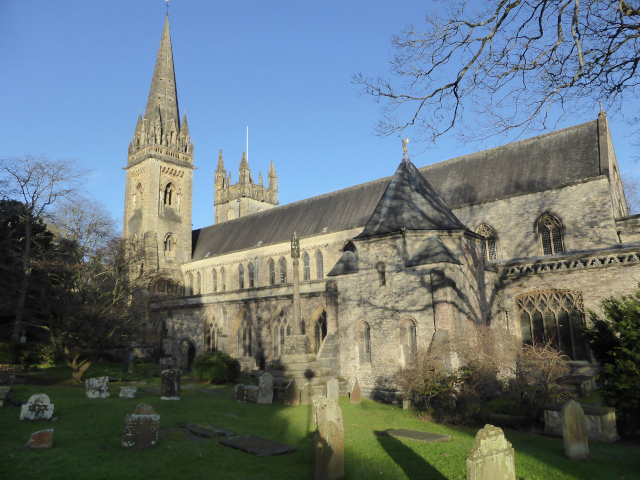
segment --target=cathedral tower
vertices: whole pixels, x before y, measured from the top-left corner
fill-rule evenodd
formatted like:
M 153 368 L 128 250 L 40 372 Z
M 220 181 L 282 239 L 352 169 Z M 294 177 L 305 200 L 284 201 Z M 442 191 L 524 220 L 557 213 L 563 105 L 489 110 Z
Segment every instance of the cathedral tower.
M 239 181 L 233 186 L 231 182 L 231 174 L 226 172 L 221 149 L 219 156 L 218 163 L 215 173 L 214 188 L 214 212 L 216 224 L 268 209 L 278 205 L 278 181 L 274 166 L 272 161 L 268 175 L 268 187 L 264 186 L 261 172 L 257 184 L 253 181 L 248 161 L 244 151 L 239 168 Z
M 145 248 L 147 268 L 180 278 L 180 265 L 191 259 L 193 154 L 193 144 L 190 137 L 185 113 L 180 123 L 168 14 L 163 31 L 144 116 L 140 115 L 128 151 L 128 160 L 126 169 L 126 190 L 123 235 L 134 248 Z

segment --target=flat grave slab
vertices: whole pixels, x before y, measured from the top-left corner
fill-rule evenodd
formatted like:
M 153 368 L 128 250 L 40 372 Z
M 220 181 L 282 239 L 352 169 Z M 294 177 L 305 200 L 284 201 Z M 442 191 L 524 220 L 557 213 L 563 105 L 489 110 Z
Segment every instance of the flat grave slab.
M 396 438 L 416 440 L 425 442 L 430 443 L 434 443 L 447 441 L 451 441 L 451 436 L 447 435 L 443 435 L 419 431 L 410 430 L 406 429 L 390 429 L 381 433 L 384 435 L 391 436 Z
M 222 437 L 231 436 L 236 435 L 232 432 L 217 426 L 211 424 L 203 423 L 198 423 L 192 422 L 183 426 L 195 435 L 206 438 Z
M 279 455 L 296 452 L 296 447 L 269 440 L 251 435 L 242 436 L 221 440 L 219 443 L 244 452 L 253 454 L 258 457 L 273 455 Z

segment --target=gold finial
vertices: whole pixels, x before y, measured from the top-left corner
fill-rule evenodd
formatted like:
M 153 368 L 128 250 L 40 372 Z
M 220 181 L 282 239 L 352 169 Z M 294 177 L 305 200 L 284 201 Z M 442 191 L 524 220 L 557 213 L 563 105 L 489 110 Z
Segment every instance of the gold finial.
M 404 156 L 408 155 L 407 154 L 407 145 L 409 142 L 408 136 L 407 138 L 406 136 L 405 140 L 402 140 L 403 150 Z

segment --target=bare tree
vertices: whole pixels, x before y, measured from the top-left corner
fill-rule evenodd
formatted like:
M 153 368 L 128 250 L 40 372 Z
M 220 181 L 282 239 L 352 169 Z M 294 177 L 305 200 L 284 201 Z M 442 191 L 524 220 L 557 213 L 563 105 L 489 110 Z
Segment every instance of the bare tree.
M 0 159 L 0 183 L 4 199 L 20 201 L 24 206 L 22 210 L 25 242 L 21 253 L 22 273 L 22 278 L 15 311 L 15 319 L 11 338 L 11 342 L 18 342 L 23 323 L 27 294 L 32 270 L 32 237 L 34 224 L 43 218 L 47 210 L 62 199 L 69 199 L 78 193 L 81 187 L 81 181 L 86 173 L 77 167 L 73 160 L 51 160 L 45 157 L 26 156 Z
M 622 182 L 629 215 L 631 215 L 640 213 L 640 185 L 637 178 L 632 176 L 629 174 L 622 174 Z
M 640 5 L 619 0 L 493 0 L 478 3 L 467 0 L 444 0 L 442 14 L 435 11 L 426 15 L 426 26 L 420 29 L 410 26 L 401 34 L 394 36 L 392 42 L 395 52 L 391 61 L 391 79 L 367 77 L 359 74 L 354 77 L 354 83 L 362 85 L 366 93 L 383 102 L 383 115 L 377 126 L 377 134 L 388 135 L 413 126 L 419 138 L 432 142 L 455 127 L 461 141 L 482 140 L 495 135 L 515 134 L 551 128 L 563 115 L 594 111 L 600 101 L 609 109 L 620 108 L 623 93 L 632 99 L 638 85 L 637 70 L 640 59 Z M 474 112 L 474 116 L 466 116 L 465 111 Z

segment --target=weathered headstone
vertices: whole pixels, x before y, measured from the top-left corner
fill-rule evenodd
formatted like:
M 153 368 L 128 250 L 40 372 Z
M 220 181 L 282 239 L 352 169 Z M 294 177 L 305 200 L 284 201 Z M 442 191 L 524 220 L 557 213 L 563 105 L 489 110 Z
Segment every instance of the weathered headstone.
M 155 447 L 157 444 L 160 420 L 160 416 L 156 413 L 152 406 L 147 404 L 139 404 L 134 411 L 133 414 L 127 415 L 122 442 L 122 448 L 134 448 L 139 449 Z
M 311 400 L 312 412 L 312 421 L 317 424 L 318 424 L 318 411 L 322 404 L 323 405 L 326 399 L 327 398 L 321 395 L 314 395 Z
M 337 402 L 322 396 L 314 396 L 312 404 L 312 419 L 319 426 L 325 422 L 328 421 L 335 423 L 342 432 L 344 429 L 342 411 Z
M 487 425 L 476 434 L 474 445 L 469 453 L 467 460 L 467 480 L 515 480 L 515 469 L 514 450 L 511 445 L 504 436 L 502 429 L 491 425 Z
M 301 391 L 301 404 L 304 405 L 310 405 L 311 403 L 311 399 L 314 394 L 313 391 L 313 386 L 309 383 L 305 383 L 302 388 Z
M 573 400 L 569 400 L 563 406 L 561 411 L 563 436 L 566 456 L 571 459 L 578 460 L 585 460 L 589 458 L 589 450 L 585 417 L 583 410 L 579 403 Z
M 49 449 L 53 448 L 53 429 L 48 429 L 32 433 L 30 437 L 25 446 L 26 448 L 35 449 Z
M 135 357 L 133 349 L 127 349 L 127 350 L 124 355 L 123 360 L 123 372 L 126 373 L 133 373 L 134 367 L 134 361 Z
M 106 398 L 110 397 L 108 384 L 109 380 L 109 376 L 98 377 L 92 378 L 85 380 L 85 389 L 87 398 Z
M 314 437 L 315 469 L 314 480 L 336 480 L 344 477 L 344 433 L 342 429 L 332 421 L 326 421 L 319 425 Z
M 257 403 L 262 404 L 271 404 L 273 401 L 273 377 L 270 373 L 266 372 L 260 377 L 259 384 L 259 390 L 258 394 Z
M 180 400 L 181 390 L 181 371 L 177 369 L 162 370 L 161 397 L 162 400 Z
M 237 402 L 246 402 L 246 398 L 245 385 L 241 384 L 237 384 L 234 389 L 234 400 Z
M 121 398 L 135 398 L 137 395 L 137 387 L 133 386 L 122 386 L 120 387 L 119 396 Z
M 358 379 L 356 379 L 352 389 L 351 390 L 349 394 L 351 404 L 357 404 L 361 403 L 361 392 L 359 384 L 357 380 Z
M 336 379 L 328 379 L 326 385 L 327 393 L 326 397 L 335 401 L 335 402 L 339 402 L 339 381 Z
M 246 402 L 251 403 L 257 403 L 258 399 L 259 391 L 259 387 L 254 385 L 249 385 L 245 386 L 245 392 Z
M 21 409 L 20 420 L 30 420 L 34 421 L 41 420 L 50 420 L 54 411 L 54 405 L 50 403 L 50 399 L 46 394 L 42 393 L 43 394 L 37 394 L 30 397 L 26 404 L 22 405 Z
M 4 403 L 9 401 L 10 399 L 10 393 L 11 387 L 7 386 L 0 386 L 0 408 L 4 407 Z
M 300 391 L 297 385 L 295 378 L 289 382 L 284 392 L 284 397 L 283 401 L 284 405 L 291 406 L 300 405 Z

